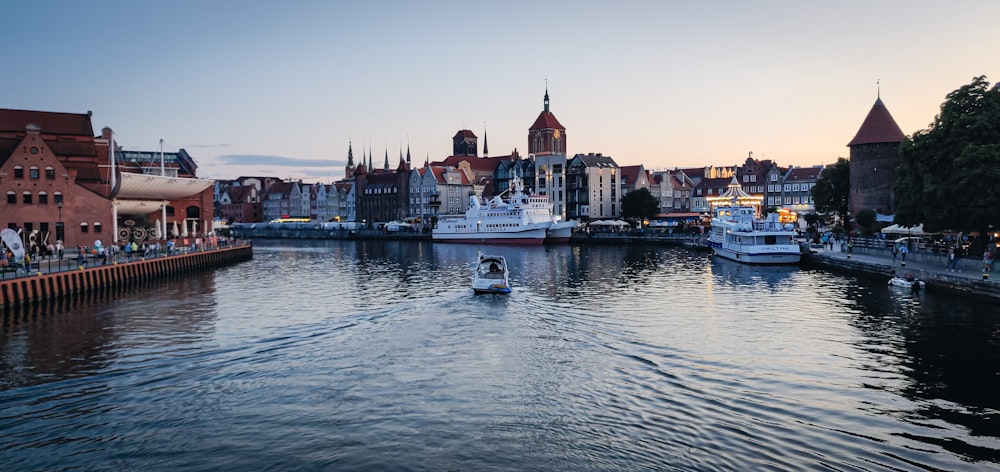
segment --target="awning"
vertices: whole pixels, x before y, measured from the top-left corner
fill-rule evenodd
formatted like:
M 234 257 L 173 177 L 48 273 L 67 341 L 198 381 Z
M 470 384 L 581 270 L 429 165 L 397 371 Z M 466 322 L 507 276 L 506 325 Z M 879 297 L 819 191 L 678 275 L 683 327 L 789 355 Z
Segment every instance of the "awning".
M 113 204 L 117 207 L 117 214 L 123 216 L 136 215 L 146 215 L 159 210 L 169 202 L 165 200 L 123 200 L 115 199 Z
M 924 233 L 922 225 L 918 225 L 911 227 L 904 227 L 897 224 L 893 224 L 882 229 L 880 233 L 887 234 L 896 234 L 919 235 L 923 235 Z
M 168 200 L 186 198 L 199 193 L 214 185 L 215 181 L 206 179 L 168 177 L 164 176 L 123 172 L 119 176 L 120 180 L 118 192 L 115 197 L 120 200 L 144 199 L 149 200 L 157 199 Z

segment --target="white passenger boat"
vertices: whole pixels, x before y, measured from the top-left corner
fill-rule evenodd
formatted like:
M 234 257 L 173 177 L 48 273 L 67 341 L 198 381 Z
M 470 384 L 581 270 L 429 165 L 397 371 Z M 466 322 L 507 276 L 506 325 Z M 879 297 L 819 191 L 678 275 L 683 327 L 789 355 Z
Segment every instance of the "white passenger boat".
M 791 224 L 782 225 L 778 219 L 778 215 L 773 213 L 765 219 L 757 218 L 757 205 L 745 203 L 751 201 L 755 198 L 741 191 L 735 176 L 726 193 L 716 199 L 708 242 L 711 249 L 718 256 L 740 262 L 751 264 L 794 264 L 799 262 L 801 257 L 801 248 L 795 240 L 797 234 Z
M 503 256 L 487 255 L 480 254 L 475 269 L 472 280 L 472 287 L 475 294 L 509 294 L 511 290 L 508 277 L 509 273 L 505 258 Z
M 545 241 L 548 230 L 553 223 L 552 211 L 553 205 L 545 195 L 528 195 L 524 193 L 522 181 L 518 178 L 512 179 L 513 191 L 509 199 L 505 202 L 499 194 L 488 201 L 482 201 L 476 196 L 470 196 L 470 207 L 463 216 L 453 217 L 442 216 L 432 232 L 432 241 L 439 242 L 485 243 L 529 245 L 540 245 Z
M 545 243 L 567 243 L 572 235 L 572 231 L 579 226 L 579 222 L 576 220 L 564 221 L 557 218 L 553 220 L 552 225 L 547 229 L 547 233 Z

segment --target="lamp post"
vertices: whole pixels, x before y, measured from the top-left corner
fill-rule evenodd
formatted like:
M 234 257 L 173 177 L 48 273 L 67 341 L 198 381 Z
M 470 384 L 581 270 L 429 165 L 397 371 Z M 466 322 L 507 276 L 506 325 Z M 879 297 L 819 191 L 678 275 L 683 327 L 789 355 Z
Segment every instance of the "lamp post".
M 63 224 L 61 215 L 61 211 L 63 206 L 62 200 L 56 202 L 58 213 L 57 231 L 56 240 L 63 240 Z

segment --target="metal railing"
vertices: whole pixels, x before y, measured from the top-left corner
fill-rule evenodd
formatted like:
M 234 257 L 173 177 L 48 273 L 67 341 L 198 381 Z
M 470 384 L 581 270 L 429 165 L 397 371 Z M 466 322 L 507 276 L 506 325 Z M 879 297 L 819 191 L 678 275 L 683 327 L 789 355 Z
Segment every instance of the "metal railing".
M 91 250 L 85 250 L 84 255 L 74 250 L 72 254 L 64 251 L 62 257 L 56 255 L 40 256 L 36 259 L 29 258 L 28 266 L 11 262 L 6 266 L 0 267 L 0 280 L 37 276 L 43 274 L 74 270 L 140 261 L 215 250 L 246 244 L 246 242 L 238 240 L 232 242 L 220 239 L 217 245 L 208 246 L 204 245 L 198 246 L 193 244 L 184 246 L 176 245 L 169 250 L 162 246 L 157 250 L 151 248 L 146 251 L 140 250 L 133 252 L 127 252 L 120 250 L 115 250 L 113 255 L 109 250 L 102 254 L 96 254 Z

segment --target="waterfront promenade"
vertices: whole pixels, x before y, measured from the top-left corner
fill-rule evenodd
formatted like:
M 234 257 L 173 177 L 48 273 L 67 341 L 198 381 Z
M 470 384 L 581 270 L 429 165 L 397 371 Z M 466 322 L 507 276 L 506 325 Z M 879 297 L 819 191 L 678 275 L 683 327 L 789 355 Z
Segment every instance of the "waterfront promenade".
M 34 305 L 44 301 L 52 301 L 107 289 L 120 289 L 136 287 L 150 280 L 207 269 L 216 268 L 229 264 L 253 259 L 252 247 L 246 240 L 236 244 L 206 247 L 189 247 L 161 254 L 143 254 L 139 257 L 122 254 L 107 258 L 100 256 L 93 260 L 86 256 L 80 256 L 44 259 L 32 265 L 26 275 L 23 269 L 18 269 L 12 278 L 0 278 L 0 311 L 7 312 L 12 309 Z
M 928 253 L 914 253 L 909 255 L 905 263 L 899 254 L 894 260 L 889 250 L 856 247 L 849 252 L 839 245 L 831 249 L 812 247 L 809 252 L 803 254 L 803 267 L 817 266 L 827 269 L 848 271 L 887 279 L 896 275 L 903 276 L 909 274 L 925 282 L 929 288 L 950 290 L 995 298 L 1000 298 L 1000 276 L 993 272 L 984 272 L 981 259 L 960 258 L 955 272 L 947 270 L 945 256 Z

